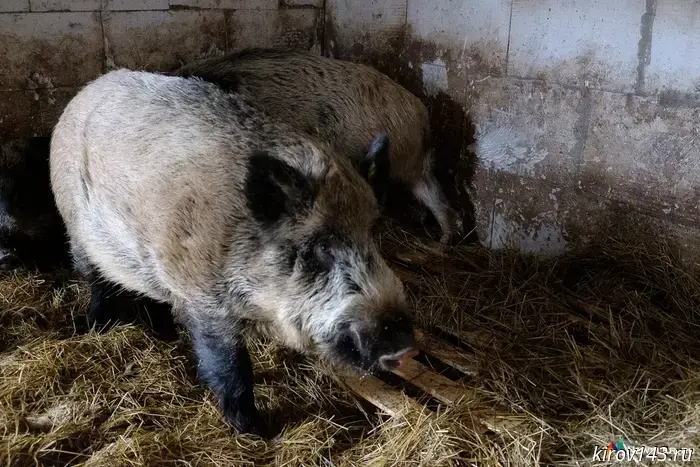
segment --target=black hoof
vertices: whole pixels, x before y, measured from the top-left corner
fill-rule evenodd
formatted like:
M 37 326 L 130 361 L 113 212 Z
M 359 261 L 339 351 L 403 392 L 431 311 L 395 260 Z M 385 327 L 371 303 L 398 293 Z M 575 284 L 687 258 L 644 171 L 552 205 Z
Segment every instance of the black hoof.
M 232 416 L 226 417 L 228 423 L 238 434 L 248 434 L 258 436 L 264 439 L 272 438 L 274 435 L 273 431 L 270 426 L 260 414 L 257 410 L 256 410 L 246 416 L 240 413 Z

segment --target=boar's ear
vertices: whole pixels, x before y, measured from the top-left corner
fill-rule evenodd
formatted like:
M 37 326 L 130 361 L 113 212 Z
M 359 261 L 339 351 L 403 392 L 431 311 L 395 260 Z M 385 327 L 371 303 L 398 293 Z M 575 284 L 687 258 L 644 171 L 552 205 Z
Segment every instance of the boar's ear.
M 370 144 L 367 152 L 363 157 L 359 165 L 359 171 L 361 175 L 370 185 L 373 189 L 376 197 L 381 202 L 383 199 L 386 188 L 389 182 L 390 163 L 389 158 L 389 139 L 387 135 L 382 133 L 376 136 Z
M 245 182 L 245 192 L 248 204 L 255 219 L 266 224 L 277 222 L 282 216 L 292 217 L 304 214 L 312 207 L 316 193 L 315 185 L 311 180 L 299 171 L 285 162 L 265 152 L 257 151 L 250 155 L 248 163 L 248 170 Z

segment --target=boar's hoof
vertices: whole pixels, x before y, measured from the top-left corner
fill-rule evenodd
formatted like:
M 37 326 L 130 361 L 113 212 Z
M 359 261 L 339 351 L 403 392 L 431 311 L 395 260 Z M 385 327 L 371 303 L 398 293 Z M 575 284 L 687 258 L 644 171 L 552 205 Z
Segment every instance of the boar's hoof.
M 453 236 L 451 233 L 447 232 L 446 233 L 442 233 L 440 237 L 440 243 L 444 246 L 449 246 L 451 245 L 453 240 Z
M 0 249 L 0 271 L 4 271 L 11 272 L 18 270 L 21 266 L 21 262 L 17 256 L 13 252 L 4 249 Z
M 239 411 L 226 413 L 224 415 L 226 421 L 230 425 L 240 434 L 249 434 L 258 436 L 262 438 L 267 438 L 271 437 L 271 431 L 269 426 L 267 423 L 255 408 L 252 412 L 244 413 Z

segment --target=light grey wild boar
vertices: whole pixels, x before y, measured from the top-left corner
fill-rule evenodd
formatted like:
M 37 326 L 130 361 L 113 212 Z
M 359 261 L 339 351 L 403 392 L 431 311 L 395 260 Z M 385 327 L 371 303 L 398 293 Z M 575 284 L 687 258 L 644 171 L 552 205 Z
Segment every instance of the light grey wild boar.
M 71 250 L 77 269 L 87 276 L 95 275 L 157 301 L 171 304 L 176 319 L 189 329 L 199 361 L 199 378 L 217 394 L 225 419 L 241 432 L 266 433 L 266 425 L 254 405 L 252 366 L 241 334 L 251 325 L 273 334 L 287 345 L 302 351 L 315 352 L 335 363 L 366 370 L 390 370 L 415 354 L 412 319 L 400 281 L 382 258 L 370 232 L 380 213 L 371 186 L 386 183 L 387 174 L 364 163 L 355 167 L 319 141 L 290 132 L 284 125 L 270 121 L 238 97 L 204 81 L 117 69 L 89 83 L 68 104 L 53 132 L 50 157 L 52 190 L 69 235 Z M 108 295 L 93 287 L 92 318 L 95 322 L 109 319 Z M 364 158 L 370 162 L 388 158 L 386 137 L 378 134 Z
M 431 135 L 428 110 L 417 97 L 382 73 L 369 66 L 315 55 L 307 51 L 283 49 L 248 49 L 235 53 L 186 64 L 173 74 L 186 77 L 197 77 L 216 84 L 229 91 L 240 93 L 254 105 L 275 118 L 293 126 L 297 131 L 319 136 L 343 156 L 358 160 L 364 158 L 368 144 L 380 132 L 386 133 L 391 141 L 390 160 L 391 179 L 408 186 L 416 198 L 430 210 L 439 224 L 442 232 L 441 241 L 448 244 L 457 232 L 457 214 L 449 205 L 434 175 Z

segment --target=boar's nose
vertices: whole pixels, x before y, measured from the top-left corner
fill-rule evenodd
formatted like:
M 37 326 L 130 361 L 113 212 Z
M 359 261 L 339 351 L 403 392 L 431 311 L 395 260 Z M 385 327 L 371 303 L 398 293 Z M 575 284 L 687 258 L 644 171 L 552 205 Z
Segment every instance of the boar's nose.
M 390 371 L 399 366 L 405 361 L 417 355 L 412 316 L 402 310 L 389 310 L 377 316 L 375 322 L 368 325 L 361 325 L 353 326 L 358 349 L 364 361 L 370 365 L 386 371 Z
M 380 368 L 386 371 L 390 371 L 394 369 L 398 368 L 402 365 L 407 361 L 419 354 L 418 350 L 414 347 L 410 347 L 400 351 L 396 353 L 381 356 L 378 363 Z

